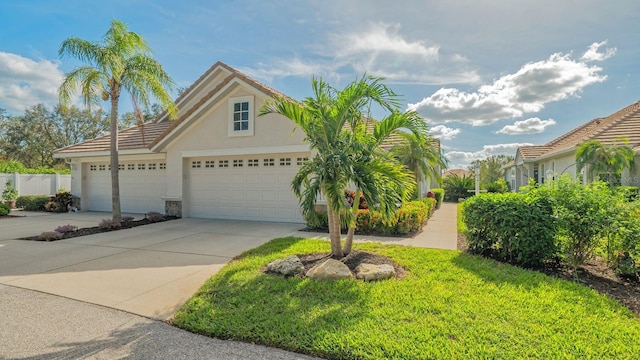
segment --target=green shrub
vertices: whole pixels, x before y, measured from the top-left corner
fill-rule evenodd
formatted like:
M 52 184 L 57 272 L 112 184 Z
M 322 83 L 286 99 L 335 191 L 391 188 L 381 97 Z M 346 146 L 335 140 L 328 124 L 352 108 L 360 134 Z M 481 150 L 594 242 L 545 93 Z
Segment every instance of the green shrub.
M 608 228 L 605 247 L 605 255 L 609 263 L 615 270 L 619 274 L 627 276 L 634 276 L 640 273 L 640 241 L 640 202 L 635 202 L 629 203 L 621 203 L 612 210 L 615 214 L 615 219 Z
M 469 190 L 473 190 L 475 186 L 475 178 L 472 176 L 463 176 L 461 177 L 456 174 L 454 174 L 444 178 L 443 182 L 445 191 L 444 200 L 448 201 L 452 201 L 456 202 L 459 199 L 464 199 L 473 195 L 473 193 Z
M 625 199 L 630 202 L 640 200 L 640 192 L 638 187 L 634 186 L 620 186 L 614 188 L 614 191 L 619 194 Z
M 439 208 L 444 200 L 445 196 L 445 189 L 441 188 L 434 188 L 430 190 L 435 194 L 437 202 L 436 207 L 437 208 Z
M 463 204 L 463 218 L 466 228 L 468 248 L 471 252 L 484 255 L 491 255 L 527 266 L 538 266 L 551 259 L 555 256 L 556 250 L 554 238 L 555 230 L 555 224 L 552 205 L 548 199 L 542 197 L 516 193 L 507 193 L 503 194 L 481 194 L 466 200 Z
M 10 206 L 4 203 L 0 203 L 0 216 L 5 216 L 9 214 L 11 209 L 10 210 Z
M 427 219 L 431 217 L 431 216 L 435 210 L 437 205 L 437 200 L 433 198 L 421 198 L 416 200 L 417 201 L 426 204 L 427 208 Z
M 616 215 L 614 209 L 620 201 L 620 196 L 616 197 L 606 183 L 599 181 L 584 186 L 572 179 L 567 174 L 540 187 L 532 192 L 548 198 L 553 202 L 554 214 L 558 221 L 558 229 L 557 238 L 566 261 L 575 268 L 594 256 L 594 252 L 600 244 L 601 240 L 615 220 Z
M 422 199 L 417 201 L 409 202 L 400 207 L 388 221 L 383 221 L 378 211 L 367 209 L 359 209 L 357 213 L 356 224 L 356 231 L 360 233 L 377 233 L 389 235 L 403 235 L 420 230 L 428 218 L 431 210 L 435 205 L 435 199 Z M 312 217 L 306 220 L 309 229 L 324 230 L 328 229 L 328 223 L 326 211 L 316 211 Z M 342 231 L 346 230 L 346 225 L 343 224 Z
M 52 212 L 64 212 L 68 211 L 73 201 L 73 197 L 70 192 L 62 189 L 61 188 L 51 200 L 45 204 L 45 211 Z
M 29 195 L 27 196 L 21 196 L 17 198 L 16 203 L 16 208 L 22 208 L 27 211 L 45 211 L 45 206 L 49 200 L 49 196 L 40 195 L 34 196 L 36 195 Z
M 485 188 L 488 193 L 504 193 L 509 192 L 509 186 L 505 180 L 504 179 L 500 179 L 496 181 L 485 185 Z

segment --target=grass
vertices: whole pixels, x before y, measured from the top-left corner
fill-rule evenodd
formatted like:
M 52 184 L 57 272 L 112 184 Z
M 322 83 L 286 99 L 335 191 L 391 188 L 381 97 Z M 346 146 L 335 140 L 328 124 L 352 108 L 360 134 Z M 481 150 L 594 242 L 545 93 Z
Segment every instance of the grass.
M 635 358 L 640 352 L 640 320 L 619 304 L 581 285 L 456 251 L 424 249 L 370 243 L 357 245 L 358 249 L 389 256 L 410 271 L 404 279 L 367 283 L 360 281 L 321 282 L 298 278 L 286 279 L 264 274 L 258 270 L 272 260 L 292 254 L 330 251 L 327 241 L 288 237 L 277 239 L 247 252 L 226 266 L 206 283 L 176 314 L 174 324 L 187 330 L 216 337 L 257 343 L 331 359 L 361 359 L 546 358 L 578 359 Z

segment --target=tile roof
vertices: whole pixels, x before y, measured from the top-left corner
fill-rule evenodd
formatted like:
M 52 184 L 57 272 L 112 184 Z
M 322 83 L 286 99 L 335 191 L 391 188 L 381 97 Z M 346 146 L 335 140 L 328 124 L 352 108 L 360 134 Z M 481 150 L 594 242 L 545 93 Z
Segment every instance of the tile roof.
M 151 142 L 166 131 L 172 123 L 169 122 L 150 122 L 143 125 L 137 125 L 127 129 L 118 132 L 119 150 L 125 150 L 147 148 Z M 54 153 L 66 153 L 71 154 L 85 152 L 92 152 L 109 151 L 111 135 L 107 135 L 65 147 L 54 151 Z
M 617 143 L 622 137 L 629 141 L 628 145 L 636 150 L 640 150 L 640 101 L 624 108 L 606 117 L 594 119 L 566 133 L 542 146 L 530 146 L 517 148 L 523 158 L 528 159 L 551 155 L 563 151 L 571 149 L 584 142 L 590 140 L 597 140 L 607 145 Z
M 442 176 L 444 178 L 450 176 L 456 175 L 459 177 L 469 177 L 473 176 L 473 173 L 469 171 L 462 169 L 452 169 L 444 172 Z

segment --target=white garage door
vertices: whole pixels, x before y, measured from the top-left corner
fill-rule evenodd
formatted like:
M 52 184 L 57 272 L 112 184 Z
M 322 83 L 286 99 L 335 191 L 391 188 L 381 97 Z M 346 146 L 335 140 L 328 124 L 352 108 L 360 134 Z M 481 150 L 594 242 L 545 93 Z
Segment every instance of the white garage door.
M 293 193 L 291 189 L 291 181 L 302 163 L 308 160 L 309 153 L 298 154 L 249 156 L 240 157 L 238 156 L 224 157 L 196 158 L 187 159 L 190 171 L 188 188 L 191 217 L 289 222 L 303 222 L 297 197 Z
M 127 162 L 121 163 L 119 172 L 121 209 L 123 213 L 146 213 L 150 211 L 164 212 L 164 203 L 160 197 L 166 193 L 166 166 L 164 162 L 144 161 L 146 162 Z M 88 211 L 112 211 L 110 167 L 107 163 L 91 163 L 86 166 L 86 179 L 84 185 L 87 200 L 86 205 Z

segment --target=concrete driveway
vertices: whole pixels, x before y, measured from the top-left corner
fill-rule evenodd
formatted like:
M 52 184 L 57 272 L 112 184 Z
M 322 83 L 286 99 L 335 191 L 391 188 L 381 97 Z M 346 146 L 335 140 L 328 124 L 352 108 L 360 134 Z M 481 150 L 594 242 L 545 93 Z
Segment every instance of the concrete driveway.
M 20 237 L 36 235 L 44 231 L 51 231 L 60 225 L 71 224 L 81 227 L 96 226 L 101 219 L 110 218 L 108 213 L 81 212 L 65 214 L 24 213 L 29 216 L 0 220 L 0 284 L 34 290 L 109 307 L 160 320 L 170 319 L 175 311 L 209 278 L 230 260 L 244 251 L 258 246 L 274 238 L 296 234 L 301 224 L 191 219 L 180 219 L 123 230 L 51 242 L 16 240 Z

